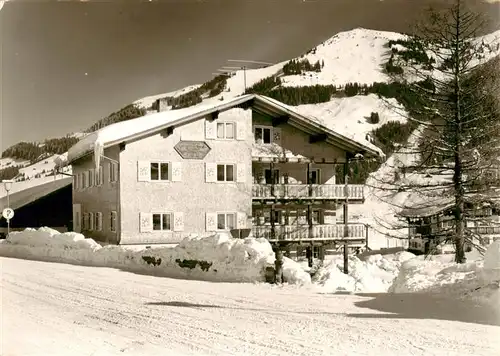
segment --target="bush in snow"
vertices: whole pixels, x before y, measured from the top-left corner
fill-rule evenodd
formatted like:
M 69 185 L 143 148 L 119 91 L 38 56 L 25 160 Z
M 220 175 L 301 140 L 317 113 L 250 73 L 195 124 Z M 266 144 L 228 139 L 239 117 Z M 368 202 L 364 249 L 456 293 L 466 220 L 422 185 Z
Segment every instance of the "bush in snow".
M 379 123 L 380 120 L 378 112 L 371 112 L 369 121 L 371 124 L 375 124 Z

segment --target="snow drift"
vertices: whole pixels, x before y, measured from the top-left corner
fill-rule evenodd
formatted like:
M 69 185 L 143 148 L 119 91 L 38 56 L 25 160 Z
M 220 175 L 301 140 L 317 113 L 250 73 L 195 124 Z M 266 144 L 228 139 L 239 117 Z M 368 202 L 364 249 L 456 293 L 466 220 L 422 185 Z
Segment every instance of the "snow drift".
M 402 265 L 399 273 L 389 291 L 393 293 L 402 293 L 419 292 L 443 294 L 462 299 L 471 299 L 491 306 L 500 313 L 500 241 L 496 241 L 488 247 L 483 260 L 479 259 L 465 264 L 457 264 L 453 262 L 454 255 L 443 255 L 433 256 L 427 260 L 422 256 L 407 261 Z
M 393 254 L 386 255 L 378 254 L 372 255 L 363 260 L 355 256 L 350 256 L 348 266 L 348 274 L 343 274 L 343 257 L 339 256 L 330 261 L 324 266 L 319 268 L 317 272 L 314 276 L 313 281 L 318 284 L 322 292 L 330 293 L 339 291 L 354 292 L 369 292 L 376 293 L 387 292 L 394 280 L 398 275 L 402 263 L 416 256 L 412 254 L 404 251 Z
M 274 264 L 275 257 L 271 246 L 267 240 L 251 238 L 243 239 L 235 239 L 224 233 L 202 238 L 192 237 L 186 238 L 174 248 L 163 247 L 134 250 L 121 246 L 110 245 L 103 247 L 90 238 L 86 238 L 81 234 L 72 232 L 60 233 L 49 228 L 27 229 L 21 232 L 12 232 L 5 241 L 0 242 L 0 256 L 79 264 L 92 266 L 120 268 L 129 271 L 175 278 L 196 279 L 221 282 L 265 282 L 265 269 Z M 287 283 L 310 284 L 310 278 L 295 261 L 287 259 L 284 266 L 284 278 Z

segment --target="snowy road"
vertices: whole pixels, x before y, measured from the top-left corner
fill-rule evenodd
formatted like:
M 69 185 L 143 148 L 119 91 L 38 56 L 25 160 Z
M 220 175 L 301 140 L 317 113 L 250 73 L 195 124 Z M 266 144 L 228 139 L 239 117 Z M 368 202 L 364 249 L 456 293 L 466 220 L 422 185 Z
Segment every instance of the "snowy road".
M 497 316 L 482 308 L 422 295 L 380 295 L 366 296 L 319 294 L 312 291 L 289 286 L 281 288 L 268 285 L 238 284 L 225 284 L 169 279 L 135 274 L 113 269 L 88 267 L 4 258 L 0 258 L 2 300 L 2 355 L 87 355 L 319 355 L 496 355 L 500 349 L 500 329 Z

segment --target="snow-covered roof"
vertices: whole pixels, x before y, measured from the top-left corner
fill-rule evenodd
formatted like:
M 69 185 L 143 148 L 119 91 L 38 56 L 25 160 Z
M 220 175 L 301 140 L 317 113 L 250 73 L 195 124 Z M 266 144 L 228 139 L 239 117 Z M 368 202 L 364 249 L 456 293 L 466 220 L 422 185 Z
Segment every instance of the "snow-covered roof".
M 113 124 L 90 134 L 75 144 L 68 152 L 68 164 L 88 154 L 99 147 L 109 147 L 120 143 L 143 138 L 161 131 L 169 127 L 177 126 L 200 119 L 217 111 L 225 111 L 251 101 L 253 107 L 259 107 L 277 114 L 287 115 L 306 124 L 316 130 L 327 133 L 333 141 L 342 145 L 348 150 L 357 151 L 365 151 L 368 155 L 382 157 L 384 156 L 383 152 L 377 147 L 366 142 L 361 142 L 340 134 L 330 129 L 314 120 L 303 115 L 292 107 L 270 98 L 261 95 L 249 94 L 223 101 L 204 103 L 190 107 L 177 110 L 170 110 L 148 115 L 138 118 Z
M 33 202 L 58 190 L 72 184 L 72 177 L 54 180 L 47 183 L 30 187 L 12 194 L 11 193 L 9 197 L 10 203 L 10 208 L 14 209 L 18 209 Z M 7 197 L 5 196 L 0 199 L 0 207 L 7 207 Z

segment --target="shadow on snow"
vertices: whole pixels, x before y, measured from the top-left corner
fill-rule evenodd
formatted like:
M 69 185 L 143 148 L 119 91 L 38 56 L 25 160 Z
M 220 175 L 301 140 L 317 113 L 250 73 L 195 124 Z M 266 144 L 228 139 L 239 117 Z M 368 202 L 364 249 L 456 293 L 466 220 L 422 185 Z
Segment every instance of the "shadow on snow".
M 354 313 L 347 315 L 354 318 L 395 319 L 428 319 L 452 321 L 490 325 L 496 325 L 500 326 L 500 309 L 495 309 L 489 306 L 469 300 L 460 300 L 440 295 L 419 293 L 403 293 L 399 294 L 387 293 L 367 294 L 369 293 L 359 293 L 358 296 L 366 297 L 370 297 L 370 299 L 355 302 L 356 307 L 374 310 L 383 313 Z

